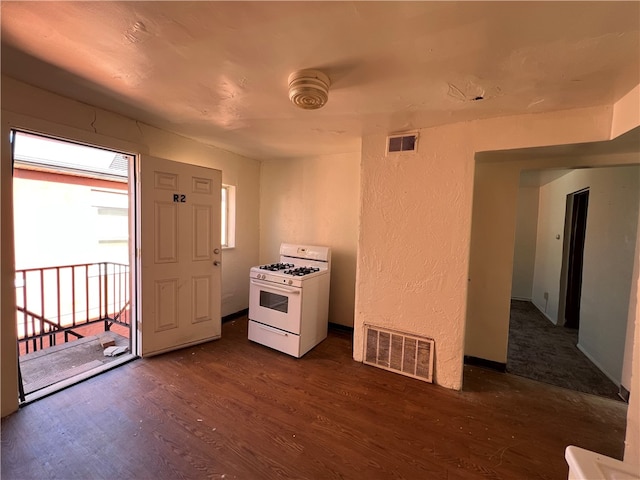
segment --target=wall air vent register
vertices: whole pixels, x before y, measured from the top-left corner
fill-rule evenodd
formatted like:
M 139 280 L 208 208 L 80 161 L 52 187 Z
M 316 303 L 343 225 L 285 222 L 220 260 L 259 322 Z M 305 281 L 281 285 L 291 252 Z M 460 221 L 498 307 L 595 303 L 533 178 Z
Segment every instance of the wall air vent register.
M 433 382 L 434 339 L 416 336 L 365 324 L 364 363 L 370 365 L 431 383 Z
M 413 152 L 417 151 L 418 135 L 414 133 L 410 134 L 392 135 L 387 138 L 387 154 L 392 153 L 409 152 Z

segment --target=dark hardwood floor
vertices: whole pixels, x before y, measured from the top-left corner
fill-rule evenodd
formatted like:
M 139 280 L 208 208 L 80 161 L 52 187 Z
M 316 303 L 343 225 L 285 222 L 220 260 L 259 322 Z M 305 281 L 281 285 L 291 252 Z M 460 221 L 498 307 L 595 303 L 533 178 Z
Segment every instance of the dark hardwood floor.
M 456 392 L 352 361 L 350 333 L 331 330 L 330 337 L 300 360 L 247 341 L 246 317 L 224 324 L 222 340 L 148 359 L 138 360 L 33 403 L 2 420 L 1 479 L 359 479 L 566 479 L 568 471 L 564 458 L 564 447 L 573 444 L 617 458 L 622 457 L 627 404 L 474 367 L 465 368 L 464 391 Z

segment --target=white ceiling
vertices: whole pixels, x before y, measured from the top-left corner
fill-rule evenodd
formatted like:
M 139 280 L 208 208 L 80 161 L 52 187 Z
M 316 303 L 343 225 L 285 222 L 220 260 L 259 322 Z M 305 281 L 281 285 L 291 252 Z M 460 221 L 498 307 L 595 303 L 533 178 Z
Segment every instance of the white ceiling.
M 2 74 L 258 160 L 359 151 L 362 134 L 399 132 L 462 120 L 611 104 L 640 82 L 640 2 L 98 2 L 1 2 Z M 332 79 L 328 104 L 320 110 L 301 110 L 288 101 L 287 78 L 292 71 L 310 67 L 322 70 Z

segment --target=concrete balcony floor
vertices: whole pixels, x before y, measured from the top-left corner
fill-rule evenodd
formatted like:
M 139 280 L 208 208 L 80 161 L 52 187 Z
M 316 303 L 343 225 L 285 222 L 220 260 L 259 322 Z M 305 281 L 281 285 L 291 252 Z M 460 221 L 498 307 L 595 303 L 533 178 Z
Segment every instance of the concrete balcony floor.
M 116 346 L 124 346 L 129 347 L 128 354 L 130 351 L 129 338 L 112 331 L 108 331 L 74 340 L 30 353 L 21 355 L 19 359 L 25 395 L 28 395 L 55 384 L 104 366 L 121 358 L 121 356 L 110 357 L 105 355 L 100 339 L 109 338 L 114 340 Z

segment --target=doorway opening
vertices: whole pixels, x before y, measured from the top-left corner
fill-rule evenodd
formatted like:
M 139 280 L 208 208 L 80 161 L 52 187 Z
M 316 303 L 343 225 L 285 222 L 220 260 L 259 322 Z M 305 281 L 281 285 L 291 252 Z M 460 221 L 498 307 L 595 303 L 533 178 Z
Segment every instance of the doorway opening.
M 572 389 L 617 400 L 626 399 L 622 394 L 625 377 L 621 371 L 627 361 L 623 353 L 628 347 L 628 316 L 638 208 L 637 165 L 617 166 L 553 171 L 537 170 L 522 172 L 519 188 L 506 368 L 509 372 Z
M 133 287 L 131 261 L 133 230 L 130 174 L 133 170 L 134 156 L 128 154 L 13 129 L 11 136 L 13 168 L 16 313 L 20 403 L 29 402 L 135 358 L 132 298 Z
M 578 330 L 580 322 L 580 308 L 585 238 L 586 234 L 587 216 L 589 193 L 588 188 L 567 195 L 565 221 L 565 243 L 563 251 L 563 267 L 561 275 L 561 289 L 560 298 L 564 300 L 564 305 L 560 305 L 560 311 L 564 313 L 563 326 Z

